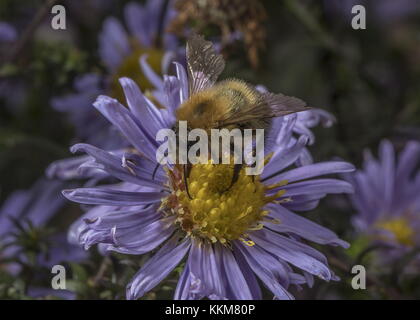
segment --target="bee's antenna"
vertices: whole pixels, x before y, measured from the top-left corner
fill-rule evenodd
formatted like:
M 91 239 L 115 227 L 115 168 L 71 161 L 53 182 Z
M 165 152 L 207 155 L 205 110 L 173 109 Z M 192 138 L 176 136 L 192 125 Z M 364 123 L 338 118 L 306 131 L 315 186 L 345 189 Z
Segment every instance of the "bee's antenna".
M 188 165 L 183 165 L 183 175 L 185 188 L 188 196 L 190 200 L 194 200 L 193 199 L 190 194 L 189 192 L 188 183 L 187 179 L 189 175 L 189 171 L 190 171 L 188 167 Z

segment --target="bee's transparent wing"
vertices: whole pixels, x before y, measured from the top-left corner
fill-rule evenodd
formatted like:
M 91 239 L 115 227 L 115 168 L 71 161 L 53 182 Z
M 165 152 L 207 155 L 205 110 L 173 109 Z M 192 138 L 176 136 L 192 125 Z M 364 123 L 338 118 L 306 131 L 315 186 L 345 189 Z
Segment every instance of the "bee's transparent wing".
M 210 41 L 206 41 L 202 36 L 195 34 L 188 39 L 186 49 L 188 74 L 189 78 L 189 87 L 190 95 L 207 88 L 211 87 L 216 81 L 218 77 L 224 69 L 225 65 L 225 62 L 222 55 L 216 53 L 212 43 Z
M 311 108 L 307 106 L 306 102 L 298 98 L 284 95 L 280 93 L 276 94 L 268 92 L 262 94 L 262 99 L 267 105 L 269 109 L 270 115 L 269 117 L 277 117 L 282 116 L 293 113 L 303 111 L 310 109 Z
M 294 113 L 311 109 L 304 101 L 295 97 L 288 96 L 281 94 L 267 93 L 263 93 L 258 102 L 245 108 L 240 109 L 233 113 L 229 114 L 224 118 L 218 122 L 218 127 L 222 127 L 236 124 L 245 123 L 253 120 L 264 119 L 283 116 Z

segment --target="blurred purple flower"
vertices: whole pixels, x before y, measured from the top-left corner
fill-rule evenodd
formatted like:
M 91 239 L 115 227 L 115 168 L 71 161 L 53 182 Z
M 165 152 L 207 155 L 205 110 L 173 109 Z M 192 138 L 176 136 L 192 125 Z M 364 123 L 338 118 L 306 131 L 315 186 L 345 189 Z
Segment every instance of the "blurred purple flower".
M 57 110 L 68 113 L 70 120 L 76 127 L 77 140 L 87 142 L 108 150 L 114 150 L 118 152 L 127 146 L 126 141 L 121 137 L 120 133 L 103 118 L 91 106 L 97 96 L 104 92 L 106 92 L 120 100 L 125 98 L 117 80 L 123 76 L 131 76 L 138 84 L 151 90 L 153 94 L 162 89 L 162 82 L 153 69 L 160 69 L 163 73 L 167 73 L 171 61 L 175 59 L 181 61 L 180 54 L 184 52 L 178 48 L 177 39 L 172 35 L 165 33 L 163 35 L 158 33 L 165 30 L 166 25 L 175 13 L 170 0 L 162 26 L 159 26 L 164 2 L 163 0 L 149 0 L 143 6 L 136 3 L 128 3 L 124 10 L 128 33 L 117 19 L 110 17 L 105 20 L 102 31 L 99 37 L 99 54 L 103 63 L 106 67 L 108 74 L 104 76 L 99 74 L 91 73 L 79 76 L 75 81 L 75 93 L 53 99 L 52 104 Z M 56 161 L 50 165 L 47 171 L 47 177 L 65 180 L 79 178 L 94 178 L 89 182 L 93 184 L 109 175 L 101 169 L 91 169 L 86 164 L 82 171 L 79 167 L 81 163 L 87 163 L 88 157 L 77 157 Z M 161 48 L 156 47 L 156 43 L 162 35 Z
M 119 79 L 129 108 L 106 96 L 99 96 L 94 105 L 125 137 L 131 146 L 123 154 L 108 152 L 88 144 L 78 144 L 72 147 L 73 152 L 82 151 L 90 156 L 88 167 L 104 171 L 123 182 L 117 184 L 91 188 L 64 190 L 63 194 L 72 201 L 96 206 L 72 226 L 69 237 L 86 248 L 99 243 L 104 250 L 137 255 L 149 252 L 162 245 L 155 255 L 141 268 L 127 287 L 127 299 L 137 299 L 157 285 L 187 256 L 186 262 L 175 293 L 175 299 L 196 299 L 207 297 L 214 299 L 261 299 L 261 294 L 255 275 L 280 299 L 294 298 L 287 290 L 290 285 L 313 284 L 313 274 L 327 281 L 338 279 L 330 269 L 325 256 L 300 240 L 301 238 L 321 244 L 348 246 L 346 242 L 339 239 L 335 233 L 293 212 L 310 210 L 316 207 L 320 199 L 330 193 L 352 192 L 351 184 L 335 179 L 311 179 L 322 175 L 354 171 L 353 165 L 343 162 L 324 162 L 288 168 L 299 160 L 309 140 L 307 136 L 294 137 L 293 130 L 299 115 L 276 118 L 268 139 L 271 143 L 267 152 L 274 152 L 262 174 L 254 179 L 243 174 L 227 196 L 217 192 L 212 193 L 203 183 L 218 185 L 227 181 L 212 181 L 217 177 L 228 177 L 231 169 L 229 165 L 195 165 L 191 172 L 191 192 L 198 198 L 190 201 L 183 186 L 182 175 L 176 167 L 158 167 L 153 179 L 153 172 L 156 168 L 156 152 L 159 144 L 155 139 L 158 129 L 174 127 L 175 111 L 188 96 L 187 74 L 181 64 L 176 63 L 177 76 L 165 76 L 162 81 L 163 91 L 155 99 L 165 102 L 166 109 L 159 108 L 142 93 L 135 82 L 127 78 Z M 198 209 L 196 217 L 186 215 L 196 204 Z M 291 266 L 301 270 L 302 274 L 295 272 Z
M 0 43 L 3 42 L 12 42 L 16 40 L 17 36 L 17 32 L 15 28 L 10 24 L 3 22 L 0 21 Z
M 385 139 L 379 146 L 379 158 L 375 159 L 369 151 L 365 151 L 365 158 L 363 168 L 352 174 L 343 175 L 354 187 L 355 193 L 351 195 L 351 201 L 358 214 L 352 219 L 356 229 L 362 234 L 370 237 L 373 242 L 384 243 L 396 249 L 400 253 L 412 248 L 420 243 L 420 171 L 417 170 L 420 163 L 420 142 L 410 141 L 397 158 L 392 144 Z
M 158 32 L 163 31 L 173 12 L 170 6 L 167 11 L 160 31 L 159 26 L 164 0 L 148 0 L 144 6 L 133 2 L 126 5 L 124 11 L 126 24 L 128 28 L 128 33 L 124 28 L 120 21 L 113 17 L 109 17 L 104 21 L 102 30 L 99 36 L 99 55 L 106 68 L 107 74 L 103 75 L 94 73 L 85 74 L 80 76 L 75 80 L 74 87 L 75 93 L 53 98 L 52 103 L 53 107 L 59 111 L 68 113 L 71 121 L 76 127 L 77 139 L 98 145 L 104 148 L 111 148 L 121 144 L 119 137 L 112 129 L 90 106 L 100 93 L 106 92 L 116 98 L 120 98 L 117 79 L 123 75 L 127 76 L 131 75 L 134 79 L 143 85 L 147 81 L 142 74 L 139 62 L 141 56 L 149 56 L 155 65 L 162 61 L 160 69 L 166 73 L 169 63 L 177 54 L 177 41 L 175 37 L 165 33 L 162 37 L 162 48 L 156 47 L 156 42 L 159 36 Z
M 26 97 L 26 86 L 21 79 L 15 79 L 11 77 L 2 76 L 4 77 L 0 77 L 0 99 L 4 100 L 4 106 L 9 109 L 10 112 L 15 113 L 18 111 L 20 106 Z M 10 53 L 10 48 L 14 43 L 17 39 L 18 34 L 15 28 L 11 24 L 0 21 L 0 58 L 6 58 L 7 58 Z M 6 59 L 5 59 L 4 63 L 7 63 Z
M 67 185 L 59 181 L 51 181 L 43 178 L 37 181 L 31 189 L 15 191 L 4 202 L 0 210 L 0 243 L 6 247 L 0 254 L 3 258 L 8 258 L 21 255 L 22 248 L 15 244 L 15 238 L 14 234 L 17 230 L 17 223 L 25 227 L 31 226 L 37 228 L 45 226 L 50 219 L 62 208 L 65 203 L 65 198 L 60 194 L 60 190 Z M 76 246 L 66 244 L 64 235 L 55 235 L 51 240 L 52 245 L 48 252 L 38 255 L 38 264 L 46 267 L 50 267 L 55 264 L 65 261 L 79 261 L 87 256 L 86 254 Z M 19 272 L 19 266 L 15 264 L 7 265 L 8 270 L 14 273 Z
M 64 183 L 57 181 L 48 181 L 45 179 L 40 179 L 30 190 L 20 190 L 13 193 L 5 200 L 0 211 L 0 217 L 1 221 L 0 226 L 0 235 L 4 235 L 14 230 L 14 226 L 13 219 L 22 221 L 27 220 L 31 222 L 35 227 L 43 225 L 54 213 L 58 209 L 64 204 L 64 198 L 59 195 L 59 190 L 64 187 Z

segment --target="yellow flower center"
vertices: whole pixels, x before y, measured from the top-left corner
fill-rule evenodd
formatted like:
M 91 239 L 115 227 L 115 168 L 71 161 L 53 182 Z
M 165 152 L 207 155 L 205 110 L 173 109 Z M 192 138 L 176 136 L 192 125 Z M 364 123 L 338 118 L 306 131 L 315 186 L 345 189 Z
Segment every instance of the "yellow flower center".
M 260 182 L 259 176 L 246 175 L 244 166 L 240 171 L 238 180 L 230 187 L 235 166 L 227 164 L 210 164 L 198 164 L 193 166 L 187 179 L 189 196 L 185 187 L 184 180 L 179 167 L 169 173 L 174 191 L 163 203 L 163 207 L 168 208 L 177 216 L 177 221 L 180 225 L 181 229 L 191 236 L 195 236 L 224 244 L 232 240 L 239 239 L 249 245 L 253 245 L 253 241 L 247 240 L 247 230 L 256 230 L 262 228 L 261 222 L 268 213 L 263 208 L 267 203 L 272 202 L 285 193 L 284 189 L 271 196 L 265 196 L 266 191 L 279 186 L 286 185 L 286 181 L 276 185 L 267 187 Z
M 142 90 L 146 93 L 146 91 L 153 88 L 152 84 L 151 84 L 143 73 L 140 67 L 139 60 L 142 55 L 146 54 L 148 55 L 147 62 L 156 73 L 161 74 L 161 62 L 163 57 L 163 53 L 160 49 L 150 48 L 145 49 L 141 48 L 136 48 L 130 55 L 126 57 L 112 77 L 111 84 L 111 91 L 110 95 L 120 101 L 125 101 L 124 95 L 123 91 L 119 82 L 119 78 L 124 77 L 130 78 L 137 83 Z
M 401 218 L 396 218 L 383 221 L 378 223 L 378 227 L 382 229 L 386 230 L 390 232 L 394 235 L 395 240 L 399 243 L 403 245 L 410 246 L 414 246 L 414 231 L 411 227 L 408 222 L 405 218 L 399 217 Z M 390 240 L 389 238 L 385 240 Z

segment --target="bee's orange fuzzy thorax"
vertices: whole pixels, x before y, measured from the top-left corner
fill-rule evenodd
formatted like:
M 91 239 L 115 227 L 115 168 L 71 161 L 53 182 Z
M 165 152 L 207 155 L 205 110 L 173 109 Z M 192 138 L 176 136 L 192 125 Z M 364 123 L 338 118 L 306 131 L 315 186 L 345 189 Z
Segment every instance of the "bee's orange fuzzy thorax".
M 217 96 L 214 89 L 207 89 L 191 96 L 187 101 L 183 103 L 177 111 L 177 121 L 187 121 L 189 127 L 193 129 L 196 128 L 209 129 L 213 127 L 215 122 L 224 115 L 226 111 L 226 106 L 230 103 L 224 96 Z
M 207 130 L 215 127 L 219 121 L 236 110 L 244 107 L 257 101 L 259 96 L 258 92 L 245 82 L 233 79 L 222 81 L 210 88 L 194 94 L 186 101 L 185 101 L 177 111 L 177 121 L 187 121 L 190 128 L 199 128 Z

